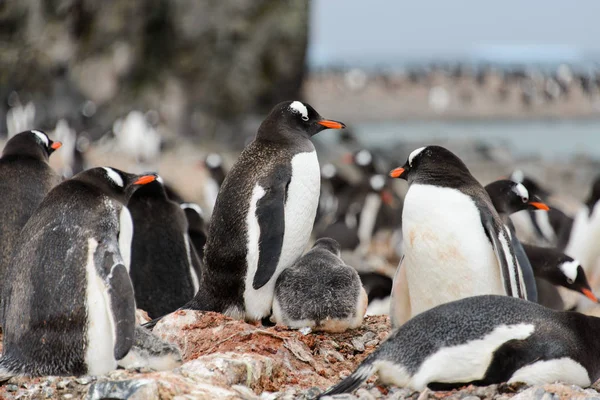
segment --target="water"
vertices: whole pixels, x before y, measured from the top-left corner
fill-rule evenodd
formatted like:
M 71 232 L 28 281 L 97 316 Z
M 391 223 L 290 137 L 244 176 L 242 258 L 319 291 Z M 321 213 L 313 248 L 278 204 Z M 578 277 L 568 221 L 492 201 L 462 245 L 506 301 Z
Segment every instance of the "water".
M 352 128 L 361 141 L 370 146 L 385 148 L 401 141 L 426 143 L 435 144 L 437 139 L 471 139 L 493 145 L 507 146 L 512 155 L 519 157 L 540 156 L 547 159 L 565 159 L 582 155 L 600 160 L 600 119 L 546 120 L 492 120 L 406 121 L 354 124 Z M 320 135 L 324 137 L 331 137 L 331 135 Z

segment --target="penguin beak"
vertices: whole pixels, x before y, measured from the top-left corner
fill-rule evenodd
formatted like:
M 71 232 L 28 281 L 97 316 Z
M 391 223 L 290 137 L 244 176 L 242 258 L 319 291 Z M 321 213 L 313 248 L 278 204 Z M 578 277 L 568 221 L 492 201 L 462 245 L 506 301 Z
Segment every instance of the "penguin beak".
M 586 297 L 593 301 L 597 303 L 599 302 L 597 297 L 594 295 L 592 291 L 586 288 L 583 288 L 581 291 Z
M 57 141 L 56 141 L 52 143 L 50 147 L 54 150 L 55 150 L 59 149 L 62 145 L 62 143 Z
M 539 202 L 535 202 L 535 201 L 533 202 L 529 202 L 528 205 L 532 208 L 536 210 L 542 210 L 547 211 L 550 209 L 545 203 Z
M 405 179 L 406 168 L 398 167 L 390 172 L 389 175 L 390 177 L 394 178 L 398 178 Z
M 330 120 L 323 119 L 323 120 L 318 121 L 317 123 L 329 129 L 342 129 L 346 127 L 346 125 L 341 122 Z
M 132 183 L 135 185 L 143 185 L 147 184 L 156 180 L 158 178 L 154 175 L 144 175 L 139 178 L 134 182 Z

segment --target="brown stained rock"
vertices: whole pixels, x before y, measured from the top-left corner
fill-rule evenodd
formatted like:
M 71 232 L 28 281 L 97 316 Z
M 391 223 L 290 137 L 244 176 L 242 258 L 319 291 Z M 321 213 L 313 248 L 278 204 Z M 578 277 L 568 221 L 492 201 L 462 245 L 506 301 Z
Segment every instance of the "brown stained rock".
M 390 327 L 387 317 L 381 316 L 366 317 L 364 324 L 358 329 L 337 334 L 315 333 L 304 335 L 298 331 L 275 327 L 266 328 L 261 326 L 231 319 L 217 313 L 185 310 L 176 312 L 160 321 L 153 332 L 165 340 L 176 343 L 181 349 L 184 361 L 197 360 L 207 361 L 207 357 L 223 357 L 230 364 L 233 360 L 231 354 L 248 357 L 252 360 L 263 360 L 260 368 L 271 370 L 268 375 L 260 374 L 261 378 L 247 383 L 257 393 L 264 391 L 278 391 L 286 385 L 294 385 L 304 389 L 314 386 L 325 388 L 336 382 L 342 371 L 346 373 L 354 369 L 375 347 L 369 346 L 358 351 L 352 343 L 353 339 L 377 338 L 388 334 Z M 229 384 L 246 383 L 230 381 Z M 182 370 L 190 363 L 185 363 Z M 269 359 L 268 364 L 263 359 Z

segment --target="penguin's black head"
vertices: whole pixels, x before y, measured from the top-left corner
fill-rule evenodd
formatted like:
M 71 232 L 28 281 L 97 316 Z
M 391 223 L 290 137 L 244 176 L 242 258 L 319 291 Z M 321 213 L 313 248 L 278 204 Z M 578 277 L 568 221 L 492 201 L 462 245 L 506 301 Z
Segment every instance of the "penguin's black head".
M 531 196 L 536 196 L 543 200 L 547 198 L 550 194 L 547 190 L 543 189 L 536 181 L 529 177 L 525 175 L 522 170 L 517 169 L 512 172 L 510 179 L 515 182 L 523 184 L 528 191 Z
M 597 178 L 596 178 L 592 185 L 591 191 L 589 196 L 585 203 L 588 206 L 590 215 L 597 201 L 600 200 L 600 177 L 599 177 Z
M 434 183 L 445 184 L 450 187 L 453 182 L 460 183 L 471 177 L 470 173 L 468 169 L 461 159 L 447 149 L 440 146 L 427 146 L 416 149 L 410 154 L 404 166 L 395 169 L 390 172 L 392 178 L 406 179 L 409 183 L 415 181 L 429 181 Z
M 325 237 L 327 238 L 321 238 L 316 241 L 313 247 L 314 248 L 318 248 L 316 247 L 322 248 L 330 252 L 339 257 L 340 257 L 341 253 L 341 249 L 340 245 L 335 239 L 329 238 Z
M 581 293 L 594 302 L 598 302 L 597 298 L 593 293 L 589 284 L 587 278 L 583 269 L 579 262 L 568 256 L 564 255 L 564 256 L 559 265 L 558 264 L 559 275 L 552 283 L 557 284 L 571 290 L 573 290 Z
M 2 157 L 14 155 L 33 157 L 39 159 L 47 160 L 51 154 L 62 146 L 61 142 L 50 140 L 47 134 L 39 130 L 31 130 L 22 132 L 12 137 L 7 143 L 2 153 Z
M 527 209 L 534 210 L 541 210 L 548 211 L 549 207 L 534 196 L 530 198 L 529 192 L 523 184 L 515 182 L 511 180 L 498 180 L 487 185 L 485 188 L 494 206 L 499 213 L 510 214 Z
M 257 137 L 263 140 L 276 141 L 288 141 L 297 137 L 309 138 L 323 130 L 328 129 L 342 129 L 346 126 L 341 122 L 325 119 L 312 107 L 309 104 L 298 101 L 286 101 L 276 105 L 263 122 L 258 131 Z
M 138 175 L 127 173 L 112 167 L 97 167 L 82 172 L 71 178 L 86 182 L 102 190 L 104 193 L 126 205 L 134 192 L 142 186 L 154 182 L 159 177 L 155 174 Z
M 149 174 L 143 176 L 154 176 L 157 178 L 147 183 L 136 187 L 132 197 L 139 198 L 148 198 L 150 197 L 164 199 L 169 199 L 164 185 L 164 180 L 158 175 L 149 173 Z

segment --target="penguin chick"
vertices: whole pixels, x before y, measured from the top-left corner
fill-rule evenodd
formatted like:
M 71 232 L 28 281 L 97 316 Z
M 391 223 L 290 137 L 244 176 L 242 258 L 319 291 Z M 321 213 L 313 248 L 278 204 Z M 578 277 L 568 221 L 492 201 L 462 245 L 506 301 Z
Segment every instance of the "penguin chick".
M 145 185 L 134 193 L 127 204 L 132 216 L 134 228 L 131 252 L 131 265 L 129 273 L 134 287 L 137 307 L 146 311 L 152 319 L 176 310 L 194 297 L 199 288 L 200 262 L 188 234 L 188 222 L 184 211 L 179 205 L 168 198 L 160 177 L 155 181 Z
M 136 326 L 135 328 L 133 345 L 127 355 L 122 359 L 118 361 L 119 367 L 127 369 L 138 368 L 150 368 L 157 371 L 164 371 L 174 369 L 182 364 L 182 356 L 177 346 L 161 339 L 150 331 L 140 326 Z
M 523 244 L 523 247 L 532 265 L 535 276 L 545 280 L 557 286 L 561 286 L 571 290 L 579 292 L 594 302 L 598 302 L 597 298 L 593 293 L 580 262 L 554 248 L 549 248 Z
M 541 385 L 559 381 L 584 387 L 589 386 L 600 377 L 600 365 L 597 361 L 600 348 L 595 334 L 600 328 L 600 318 L 592 317 L 577 313 L 554 311 L 532 302 L 507 296 L 486 295 L 471 297 L 440 305 L 414 317 L 398 329 L 359 365 L 351 375 L 321 394 L 319 398 L 336 394 L 351 392 L 359 387 L 374 373 L 378 373 L 381 383 L 401 386 L 420 391 L 428 387 L 434 390 L 449 390 L 469 385 L 485 386 L 505 382 L 523 382 L 529 385 Z
M 112 168 L 104 167 L 87 170 L 58 185 L 50 191 L 23 228 L 20 241 L 11 260 L 3 295 L 4 321 L 3 353 L 0 362 L 0 376 L 4 378 L 16 375 L 40 376 L 49 375 L 101 375 L 117 368 L 117 361 L 126 356 L 134 342 L 135 312 L 135 298 L 129 273 L 132 227 L 131 216 L 125 205 L 136 189 L 155 180 L 155 175 L 134 175 Z
M 320 238 L 310 250 L 295 263 L 282 272 L 275 285 L 275 296 L 273 306 L 273 321 L 294 329 L 299 329 L 308 327 L 314 330 L 333 332 L 341 332 L 359 327 L 365 314 L 368 301 L 366 292 L 355 269 L 345 264 L 340 257 L 340 246 L 335 240 L 327 238 Z

